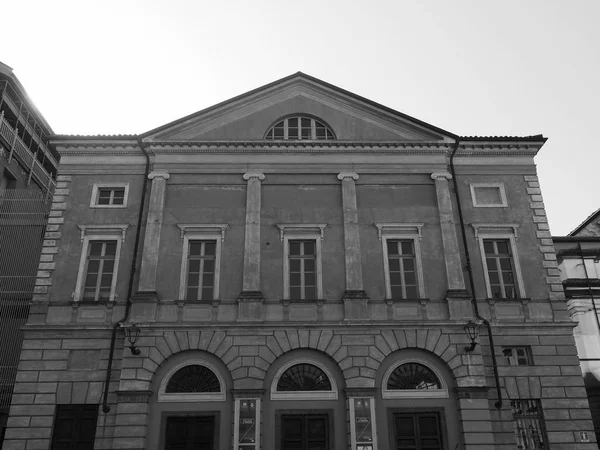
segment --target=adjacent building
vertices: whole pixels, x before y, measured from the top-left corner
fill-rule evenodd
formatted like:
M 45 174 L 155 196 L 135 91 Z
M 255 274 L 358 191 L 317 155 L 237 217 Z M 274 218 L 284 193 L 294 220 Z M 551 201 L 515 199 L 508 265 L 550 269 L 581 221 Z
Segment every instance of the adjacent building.
M 567 236 L 557 236 L 553 237 L 559 265 L 560 275 L 568 302 L 568 309 L 572 319 L 577 325 L 574 330 L 575 338 L 595 429 L 600 432 L 600 320 L 598 316 L 598 306 L 597 301 L 600 297 L 600 210 L 597 210 Z
M 149 449 L 406 449 L 595 449 L 596 440 L 554 247 L 533 160 L 546 140 L 540 135 L 521 137 L 460 137 L 300 72 L 138 136 L 52 136 L 51 143 L 62 157 L 43 250 L 17 376 L 4 448 Z
M 0 63 L 0 444 L 3 438 L 14 385 L 22 342 L 21 328 L 26 322 L 33 293 L 40 259 L 40 253 L 57 172 L 58 154 L 47 145 L 47 138 L 54 132 L 34 105 L 10 67 Z

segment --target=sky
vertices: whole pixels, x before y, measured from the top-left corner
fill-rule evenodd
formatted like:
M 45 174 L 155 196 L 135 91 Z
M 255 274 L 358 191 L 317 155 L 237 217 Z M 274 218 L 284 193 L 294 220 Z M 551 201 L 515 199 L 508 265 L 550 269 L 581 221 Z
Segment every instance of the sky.
M 10 66 L 57 134 L 139 134 L 298 71 L 303 72 L 458 135 L 543 135 L 550 138 L 535 158 L 552 234 L 564 236 L 600 206 L 596 181 L 600 149 L 595 135 L 600 127 L 600 0 L 438 0 L 386 0 L 356 1 L 340 0 L 287 2 L 272 0 L 235 1 L 179 0 L 22 0 L 2 5 L 2 40 L 0 60 Z

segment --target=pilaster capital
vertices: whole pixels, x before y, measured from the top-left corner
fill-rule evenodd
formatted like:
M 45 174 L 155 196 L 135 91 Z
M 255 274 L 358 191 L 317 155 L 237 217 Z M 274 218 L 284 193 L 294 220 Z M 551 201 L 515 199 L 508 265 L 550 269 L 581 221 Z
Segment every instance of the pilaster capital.
M 431 178 L 434 180 L 443 179 L 449 180 L 452 179 L 452 175 L 448 172 L 435 172 L 431 174 Z
M 247 181 L 251 179 L 257 179 L 261 181 L 265 179 L 265 175 L 261 172 L 248 172 L 243 175 L 243 179 Z
M 167 180 L 170 178 L 170 174 L 165 170 L 157 170 L 149 173 L 148 176 L 149 179 L 153 180 L 156 178 L 161 178 L 165 180 Z
M 359 179 L 359 175 L 357 173 L 353 172 L 342 172 L 337 175 L 337 178 L 342 181 L 345 179 L 350 178 L 354 180 L 355 181 Z

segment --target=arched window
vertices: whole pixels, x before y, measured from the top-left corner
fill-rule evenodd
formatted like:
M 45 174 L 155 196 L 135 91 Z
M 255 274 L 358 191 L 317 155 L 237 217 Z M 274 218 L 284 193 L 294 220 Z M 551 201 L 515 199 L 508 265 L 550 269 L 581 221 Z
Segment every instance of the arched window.
M 225 395 L 224 382 L 217 369 L 205 361 L 186 361 L 170 370 L 164 377 L 159 390 L 158 402 L 174 401 L 181 402 L 206 401 L 220 401 L 225 400 Z
M 384 378 L 384 383 L 382 394 L 382 398 L 417 397 L 442 398 L 448 397 L 448 389 L 440 373 L 435 369 L 418 360 L 405 360 L 399 364 L 390 368 L 387 372 Z
M 271 390 L 271 399 L 275 400 L 282 399 L 288 400 L 293 399 L 316 400 L 337 399 L 337 388 L 334 381 L 326 367 L 317 361 L 313 360 L 295 360 L 279 368 L 274 378 Z
M 279 121 L 268 130 L 265 136 L 266 140 L 333 140 L 335 137 L 331 129 L 322 122 L 311 117 L 305 116 L 292 116 Z

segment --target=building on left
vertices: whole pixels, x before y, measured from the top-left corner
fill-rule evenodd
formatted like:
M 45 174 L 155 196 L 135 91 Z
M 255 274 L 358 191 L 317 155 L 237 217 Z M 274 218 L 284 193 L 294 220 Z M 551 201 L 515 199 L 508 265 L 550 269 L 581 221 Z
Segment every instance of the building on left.
M 0 448 L 2 443 L 17 371 L 22 342 L 21 327 L 26 323 L 30 304 L 35 288 L 44 234 L 51 231 L 52 224 L 47 229 L 47 222 L 60 155 L 47 144 L 47 137 L 53 134 L 53 130 L 39 111 L 10 67 L 0 62 L 0 359 Z

